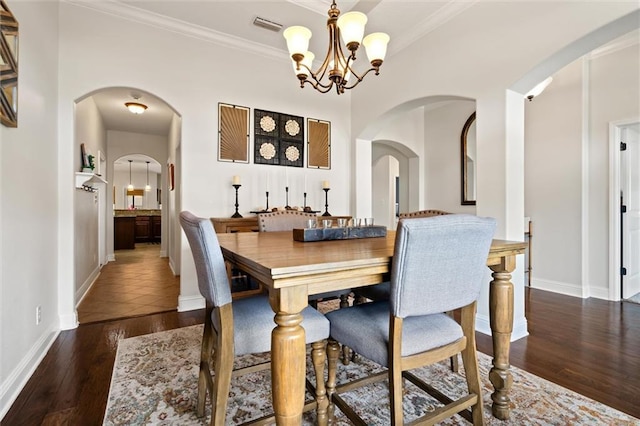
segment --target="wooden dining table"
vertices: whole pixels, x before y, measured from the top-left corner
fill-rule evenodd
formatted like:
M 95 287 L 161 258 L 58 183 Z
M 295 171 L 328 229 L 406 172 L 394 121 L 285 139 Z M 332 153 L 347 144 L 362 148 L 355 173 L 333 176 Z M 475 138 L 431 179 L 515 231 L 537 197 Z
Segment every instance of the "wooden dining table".
M 294 241 L 292 231 L 276 232 L 217 234 L 223 255 L 227 262 L 257 279 L 268 290 L 270 303 L 275 315 L 271 346 L 273 407 L 278 425 L 301 425 L 304 402 L 306 350 L 301 311 L 308 306 L 308 295 L 375 284 L 388 280 L 395 239 L 395 231 L 388 231 L 385 237 L 308 242 Z M 512 383 L 509 360 L 510 340 L 513 327 L 513 286 L 510 273 L 515 269 L 515 256 L 525 252 L 526 242 L 493 240 L 487 261 L 493 278 L 490 283 L 489 308 L 493 345 L 493 366 L 488 374 L 494 389 L 492 396 L 492 413 L 497 419 L 509 419 L 510 404 L 509 393 Z

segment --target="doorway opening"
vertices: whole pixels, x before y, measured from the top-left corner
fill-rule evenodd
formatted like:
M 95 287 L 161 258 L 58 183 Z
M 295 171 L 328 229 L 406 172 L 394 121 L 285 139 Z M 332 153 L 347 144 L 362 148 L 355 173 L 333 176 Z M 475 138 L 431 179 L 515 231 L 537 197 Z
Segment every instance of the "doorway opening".
M 613 300 L 626 300 L 640 303 L 640 120 L 614 122 L 610 124 L 610 255 L 609 263 L 610 277 L 609 297 Z

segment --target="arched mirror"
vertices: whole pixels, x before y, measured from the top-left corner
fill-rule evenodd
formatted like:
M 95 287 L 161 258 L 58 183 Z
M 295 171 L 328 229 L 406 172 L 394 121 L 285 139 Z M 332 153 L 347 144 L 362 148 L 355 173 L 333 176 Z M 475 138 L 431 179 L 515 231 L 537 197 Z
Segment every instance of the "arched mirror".
M 461 134 L 461 205 L 476 205 L 476 124 L 475 126 L 476 113 L 474 112 L 468 118 L 463 127 Z

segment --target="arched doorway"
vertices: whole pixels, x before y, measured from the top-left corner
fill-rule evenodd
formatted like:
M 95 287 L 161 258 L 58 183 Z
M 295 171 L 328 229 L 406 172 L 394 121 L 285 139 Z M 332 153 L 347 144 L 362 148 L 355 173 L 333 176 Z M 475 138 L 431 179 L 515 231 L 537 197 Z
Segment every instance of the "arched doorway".
M 163 99 L 142 90 L 121 87 L 100 89 L 90 93 L 76 101 L 75 116 L 75 128 L 76 144 L 98 159 L 99 169 L 95 170 L 106 183 L 102 192 L 98 188 L 99 199 L 105 201 L 97 209 L 105 219 L 100 231 L 105 236 L 94 250 L 101 253 L 100 261 L 95 258 L 93 243 L 75 246 L 74 260 L 76 273 L 75 302 L 76 307 L 98 280 L 104 263 L 116 260 L 114 252 L 114 219 L 117 211 L 133 207 L 138 211 L 153 212 L 146 217 L 158 216 L 157 226 L 148 225 L 150 236 L 144 241 L 157 242 L 159 246 L 157 257 L 171 256 L 167 243 L 167 223 L 172 220 L 169 214 L 167 191 L 167 166 L 170 158 L 175 158 L 171 143 L 176 134 L 180 134 L 180 119 L 176 112 Z M 80 224 L 87 222 L 92 223 L 93 210 L 90 198 L 78 194 L 74 200 L 76 240 L 83 240 L 84 227 Z M 147 106 L 142 114 L 133 114 L 124 104 L 133 101 Z M 131 192 L 126 192 L 130 182 L 135 185 Z M 106 253 L 104 261 L 101 254 Z M 129 199 L 131 206 L 126 204 Z

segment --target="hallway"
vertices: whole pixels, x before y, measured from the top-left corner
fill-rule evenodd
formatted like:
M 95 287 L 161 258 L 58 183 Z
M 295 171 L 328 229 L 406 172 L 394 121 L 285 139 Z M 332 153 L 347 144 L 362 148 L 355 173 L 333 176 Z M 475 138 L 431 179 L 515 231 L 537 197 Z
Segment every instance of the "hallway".
M 160 244 L 136 244 L 136 248 L 132 250 L 119 250 L 115 251 L 116 261 L 107 263 L 102 269 L 100 275 L 78 307 L 78 318 L 80 324 L 139 316 L 155 313 L 177 310 L 180 287 L 180 277 L 174 276 L 168 264 L 168 258 L 160 258 Z

